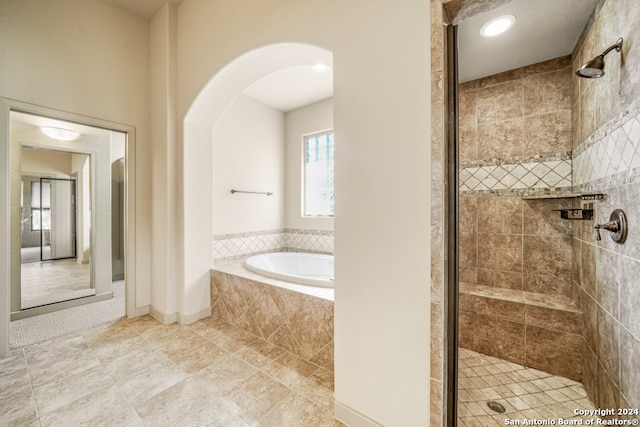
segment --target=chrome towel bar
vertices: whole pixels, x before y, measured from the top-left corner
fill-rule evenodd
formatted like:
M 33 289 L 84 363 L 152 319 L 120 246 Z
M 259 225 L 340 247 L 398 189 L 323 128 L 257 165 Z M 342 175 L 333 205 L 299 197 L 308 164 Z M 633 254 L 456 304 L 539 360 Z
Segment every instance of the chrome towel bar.
M 273 193 L 271 192 L 260 192 L 248 191 L 244 191 L 232 189 L 230 192 L 233 194 L 237 193 L 241 193 L 258 194 L 263 194 L 269 196 L 273 195 Z

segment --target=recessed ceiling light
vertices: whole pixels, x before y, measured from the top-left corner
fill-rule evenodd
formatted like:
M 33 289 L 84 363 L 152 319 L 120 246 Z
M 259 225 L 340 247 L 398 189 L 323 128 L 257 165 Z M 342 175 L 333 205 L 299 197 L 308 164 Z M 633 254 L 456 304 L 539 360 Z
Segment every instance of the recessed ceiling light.
M 484 37 L 492 37 L 503 33 L 513 26 L 515 22 L 516 18 L 514 15 L 504 15 L 492 19 L 483 25 L 479 33 Z
M 72 141 L 77 139 L 80 135 L 79 133 L 71 130 L 54 127 L 41 127 L 41 131 L 46 135 L 53 139 L 65 141 Z
M 318 63 L 314 65 L 313 65 L 312 69 L 315 73 L 322 74 L 326 73 L 330 71 L 331 67 L 323 63 Z

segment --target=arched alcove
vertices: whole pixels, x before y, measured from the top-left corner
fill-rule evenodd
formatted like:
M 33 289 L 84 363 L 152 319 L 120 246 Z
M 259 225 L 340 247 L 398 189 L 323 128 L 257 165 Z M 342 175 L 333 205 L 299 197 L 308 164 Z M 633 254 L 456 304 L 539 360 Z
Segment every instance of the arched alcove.
M 184 237 L 183 266 L 184 288 L 183 295 L 184 311 L 188 313 L 202 312 L 208 304 L 209 281 L 213 258 L 213 131 L 213 127 L 230 104 L 249 86 L 260 79 L 280 69 L 319 63 L 332 64 L 332 53 L 325 49 L 307 44 L 293 43 L 281 43 L 270 45 L 250 51 L 240 56 L 216 73 L 200 92 L 186 114 L 183 123 L 182 149 L 183 155 L 183 212 Z

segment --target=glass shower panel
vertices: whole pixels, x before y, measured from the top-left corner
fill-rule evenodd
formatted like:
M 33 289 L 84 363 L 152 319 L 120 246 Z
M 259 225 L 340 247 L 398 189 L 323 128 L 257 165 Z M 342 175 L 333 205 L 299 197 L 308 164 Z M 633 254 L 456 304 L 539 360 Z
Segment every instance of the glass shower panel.
M 40 187 L 39 219 L 41 234 L 41 257 L 42 261 L 72 258 L 76 258 L 76 184 L 74 179 L 40 178 Z

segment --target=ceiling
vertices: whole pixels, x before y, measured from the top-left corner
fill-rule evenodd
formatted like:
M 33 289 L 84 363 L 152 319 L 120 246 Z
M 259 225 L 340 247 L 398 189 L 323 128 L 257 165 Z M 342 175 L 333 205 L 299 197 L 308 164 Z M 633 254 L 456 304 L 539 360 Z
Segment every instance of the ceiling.
M 464 82 L 558 57 L 571 54 L 594 9 L 600 0 L 506 0 L 487 2 L 468 0 L 464 3 L 474 14 L 458 23 L 459 48 L 459 81 Z M 314 74 L 309 66 L 283 69 L 275 72 L 254 83 L 244 93 L 249 96 L 282 111 L 288 111 L 332 96 L 333 89 L 332 72 L 325 74 Z M 162 6 L 166 0 L 107 0 L 145 19 L 151 19 Z M 508 32 L 493 38 L 484 38 L 478 34 L 483 24 L 493 18 L 505 14 L 516 15 L 515 25 Z M 502 5 L 490 10 L 475 14 L 475 8 L 490 9 L 485 4 Z M 183 0 L 168 0 L 170 4 L 178 5 Z
M 161 8 L 164 4 L 166 2 L 176 6 L 181 3 L 182 0 L 106 0 L 117 5 L 123 9 L 128 11 L 146 20 L 150 20 Z
M 459 81 L 464 82 L 547 60 L 571 54 L 579 38 L 590 18 L 599 0 L 515 0 L 489 11 L 477 14 L 460 22 L 458 26 L 459 50 Z M 494 17 L 509 14 L 516 16 L 516 21 L 513 27 L 506 32 L 493 38 L 480 37 L 480 27 Z

